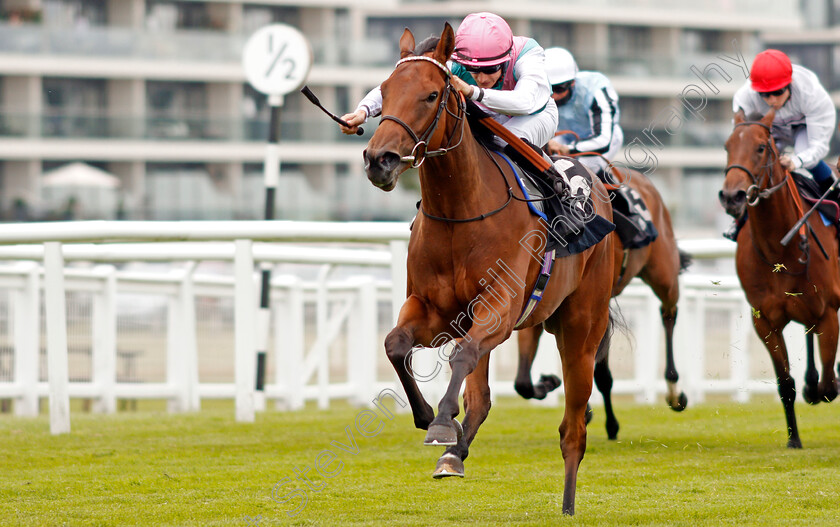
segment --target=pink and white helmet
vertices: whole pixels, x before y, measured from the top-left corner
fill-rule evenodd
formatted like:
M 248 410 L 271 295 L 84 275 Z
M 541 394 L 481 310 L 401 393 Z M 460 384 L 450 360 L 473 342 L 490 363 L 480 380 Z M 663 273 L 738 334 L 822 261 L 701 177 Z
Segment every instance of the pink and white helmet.
M 513 42 L 513 34 L 507 22 L 497 15 L 487 12 L 480 12 L 467 15 L 459 26 L 455 36 L 455 48 L 452 56 L 453 60 L 467 66 L 491 66 L 509 61 Z

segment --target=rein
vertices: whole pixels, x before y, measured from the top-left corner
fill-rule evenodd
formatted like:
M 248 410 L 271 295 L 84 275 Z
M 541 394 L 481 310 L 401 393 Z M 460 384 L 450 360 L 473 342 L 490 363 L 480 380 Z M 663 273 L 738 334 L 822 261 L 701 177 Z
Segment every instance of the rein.
M 446 84 L 439 102 L 435 117 L 426 130 L 418 136 L 410 126 L 395 116 L 389 115 L 382 115 L 381 121 L 390 120 L 403 127 L 415 143 L 411 155 L 401 157 L 401 162 L 411 162 L 410 168 L 417 168 L 422 165 L 426 158 L 444 155 L 459 146 L 462 142 L 465 122 L 466 105 L 462 97 L 456 96 L 458 107 L 458 113 L 454 114 L 445 108 L 450 96 L 454 94 L 451 82 L 451 72 L 445 65 L 430 57 L 420 55 L 403 58 L 396 63 L 395 68 L 408 62 L 423 61 L 432 63 L 444 72 L 446 76 Z M 455 145 L 451 145 L 453 139 L 451 136 L 446 147 L 431 151 L 427 151 L 427 141 L 435 131 L 438 125 L 444 109 L 454 118 L 460 122 L 460 132 L 458 141 Z

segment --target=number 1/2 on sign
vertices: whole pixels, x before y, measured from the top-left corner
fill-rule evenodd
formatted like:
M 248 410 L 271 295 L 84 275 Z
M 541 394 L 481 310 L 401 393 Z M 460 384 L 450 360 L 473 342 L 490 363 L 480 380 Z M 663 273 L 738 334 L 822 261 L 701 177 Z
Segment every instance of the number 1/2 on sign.
M 243 65 L 247 79 L 256 90 L 269 95 L 284 95 L 297 89 L 304 84 L 312 62 L 312 54 L 310 46 L 302 34 L 293 27 L 282 24 L 276 24 L 261 28 L 248 39 L 243 50 Z

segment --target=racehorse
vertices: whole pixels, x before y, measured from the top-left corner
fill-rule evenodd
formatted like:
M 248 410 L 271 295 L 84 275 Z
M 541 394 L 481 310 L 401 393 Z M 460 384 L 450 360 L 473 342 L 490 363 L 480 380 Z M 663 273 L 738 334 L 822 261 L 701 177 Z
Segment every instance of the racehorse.
M 615 271 L 611 295 L 615 297 L 620 294 L 633 278 L 638 276 L 650 287 L 661 303 L 660 312 L 665 334 L 666 361 L 664 374 L 667 385 L 666 401 L 671 409 L 682 412 L 687 406 L 687 396 L 676 388 L 679 376 L 675 366 L 673 350 L 673 332 L 677 315 L 677 305 L 679 297 L 678 275 L 690 264 L 690 255 L 679 250 L 673 231 L 670 215 L 659 193 L 651 181 L 640 172 L 624 168 L 627 172 L 618 179 L 637 192 L 641 197 L 653 223 L 659 234 L 653 242 L 643 247 L 625 250 L 615 231 L 610 235 L 616 238 L 613 243 L 615 264 Z M 531 369 L 543 327 L 536 325 L 518 332 L 519 361 L 515 384 L 516 391 L 523 397 L 541 399 L 561 384 L 556 375 L 542 375 L 536 386 L 532 383 Z M 604 353 L 595 364 L 594 382 L 603 396 L 608 439 L 616 439 L 619 425 L 612 408 L 611 393 L 613 379 L 609 366 L 609 353 Z
M 491 350 L 509 338 L 542 269 L 542 254 L 536 255 L 519 242 L 535 233 L 546 236 L 546 224 L 530 213 L 510 167 L 499 155 L 477 141 L 466 121 L 464 101 L 453 88 L 446 63 L 454 49 L 454 32 L 447 22 L 439 39 L 426 39 L 415 52 L 415 38 L 407 28 L 400 39 L 400 60 L 382 85 L 382 120 L 364 152 L 366 176 L 374 185 L 388 192 L 394 188 L 402 171 L 418 166 L 422 200 L 410 236 L 407 263 L 407 299 L 401 308 L 396 326 L 385 338 L 385 349 L 409 400 L 416 428 L 427 430 L 424 444 L 447 446 L 436 467 L 433 477 L 463 476 L 468 449 L 490 409 L 488 367 Z M 559 429 L 565 469 L 562 513 L 573 515 L 577 473 L 586 448 L 585 409 L 591 391 L 596 351 L 609 326 L 610 279 L 613 273 L 612 240 L 607 238 L 580 253 L 557 259 L 540 304 L 521 324 L 526 327 L 545 322 L 546 329 L 555 335 L 562 359 L 567 403 Z M 410 363 L 415 347 L 440 347 L 453 340 L 455 344 L 447 359 L 452 371 L 447 389 L 439 403 L 437 416 L 422 394 Z M 610 204 L 593 199 L 594 212 L 609 220 L 612 216 Z M 465 379 L 463 428 L 454 418 L 459 414 L 458 394 Z
M 795 383 L 790 374 L 788 356 L 782 330 L 792 320 L 803 324 L 809 334 L 817 333 L 823 374 L 817 384 L 815 374 L 807 375 L 802 397 L 808 402 L 814 404 L 835 399 L 838 393 L 838 383 L 834 370 L 838 338 L 838 308 L 840 304 L 840 267 L 838 263 L 838 244 L 834 228 L 823 223 L 818 214 L 813 214 L 799 231 L 799 243 L 783 246 L 780 241 L 802 216 L 800 197 L 790 174 L 780 165 L 778 149 L 770 133 L 775 111 L 771 110 L 760 119 L 747 121 L 742 110 L 735 114 L 735 128 L 726 143 L 727 161 L 724 184 L 718 198 L 728 214 L 738 219 L 747 213 L 746 224 L 737 238 L 736 270 L 748 302 L 752 307 L 754 328 L 770 354 L 777 379 L 779 395 L 784 408 L 788 431 L 788 448 L 802 448 L 794 411 Z

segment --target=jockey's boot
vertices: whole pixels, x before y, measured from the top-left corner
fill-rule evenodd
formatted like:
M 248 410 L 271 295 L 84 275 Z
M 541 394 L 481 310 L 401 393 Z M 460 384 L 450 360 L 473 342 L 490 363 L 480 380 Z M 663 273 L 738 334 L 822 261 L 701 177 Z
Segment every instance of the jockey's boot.
M 739 218 L 735 219 L 729 229 L 723 233 L 723 237 L 727 238 L 734 242 L 737 242 L 737 238 L 740 231 L 744 225 L 746 221 L 746 214 L 744 214 Z

